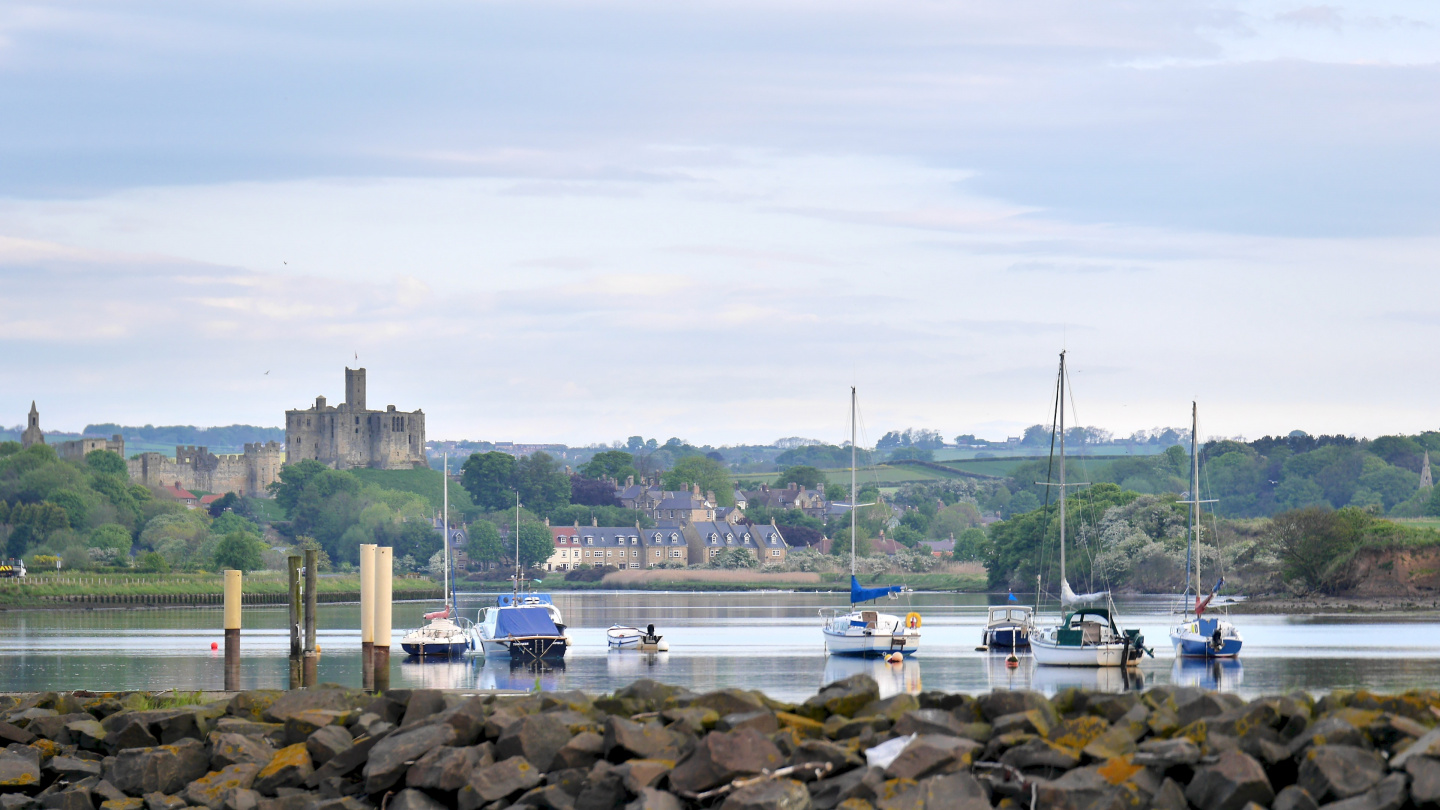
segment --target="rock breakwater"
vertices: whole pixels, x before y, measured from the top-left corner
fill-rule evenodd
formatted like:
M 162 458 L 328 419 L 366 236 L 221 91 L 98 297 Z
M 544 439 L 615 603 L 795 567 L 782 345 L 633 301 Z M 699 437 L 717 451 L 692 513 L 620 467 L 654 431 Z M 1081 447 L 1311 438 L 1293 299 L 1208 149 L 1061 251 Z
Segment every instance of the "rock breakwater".
M 0 810 L 179 810 L 188 806 L 218 810 L 499 810 L 510 807 L 544 810 L 918 810 L 1004 808 L 1207 810 L 1433 810 L 1440 809 L 1440 690 L 1393 695 L 1337 691 L 1317 700 L 1304 692 L 1249 700 L 1193 688 L 1159 686 L 1141 694 L 997 692 L 976 696 L 931 692 L 882 698 L 875 680 L 861 674 L 829 685 L 801 704 L 782 703 L 757 692 L 732 689 L 701 693 L 644 679 L 608 696 L 571 692 L 474 696 L 429 690 L 391 690 L 377 696 L 334 686 L 291 692 L 257 690 L 205 705 L 155 708 L 156 698 L 141 694 L 48 693 L 0 697 Z

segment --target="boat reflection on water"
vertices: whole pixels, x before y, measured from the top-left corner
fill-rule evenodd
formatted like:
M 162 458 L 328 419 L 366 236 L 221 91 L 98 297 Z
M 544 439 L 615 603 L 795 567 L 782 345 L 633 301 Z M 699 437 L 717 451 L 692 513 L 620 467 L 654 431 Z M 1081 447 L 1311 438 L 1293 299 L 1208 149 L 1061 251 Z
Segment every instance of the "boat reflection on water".
M 611 677 L 633 678 L 655 677 L 654 669 L 665 666 L 669 659 L 669 652 L 641 652 L 633 648 L 627 649 L 615 648 L 608 651 L 606 659 L 606 670 Z
M 1034 668 L 1031 678 L 1031 688 L 1048 695 L 1053 695 L 1064 689 L 1074 687 L 1089 691 L 1112 693 L 1144 690 L 1146 681 L 1145 675 L 1140 669 L 1132 667 L 1075 667 L 1043 666 Z
M 566 666 L 564 659 L 509 659 L 492 657 L 485 659 L 485 665 L 480 669 L 475 687 L 482 690 L 531 691 L 557 691 L 565 688 L 562 682 Z
M 481 659 L 471 656 L 445 657 L 409 655 L 399 661 L 400 682 L 408 688 L 445 689 L 458 689 L 473 688 Z
M 870 675 L 878 684 L 882 699 L 903 693 L 920 694 L 922 688 L 919 659 L 906 658 L 901 662 L 889 663 L 883 659 L 840 656 L 828 656 L 823 675 L 823 684 L 827 684 L 860 674 Z
M 1211 690 L 1224 691 L 1231 691 L 1243 683 L 1244 670 L 1241 661 L 1235 658 L 1222 659 L 1218 658 L 1209 659 L 1177 657 L 1172 667 L 1171 682 L 1177 685 L 1199 687 Z
M 1007 666 L 1006 660 L 1011 651 L 991 652 L 984 655 L 987 678 L 990 690 L 1031 690 L 1033 674 L 1036 668 L 1034 658 L 1029 654 L 1016 654 L 1017 664 L 1013 667 Z

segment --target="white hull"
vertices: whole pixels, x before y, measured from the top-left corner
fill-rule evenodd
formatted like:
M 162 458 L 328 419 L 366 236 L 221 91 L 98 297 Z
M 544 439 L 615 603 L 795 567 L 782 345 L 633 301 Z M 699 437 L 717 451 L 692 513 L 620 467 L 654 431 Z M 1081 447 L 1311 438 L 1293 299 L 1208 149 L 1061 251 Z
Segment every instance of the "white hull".
M 827 653 L 831 655 L 873 657 L 878 657 L 897 652 L 907 656 L 919 651 L 920 635 L 917 631 L 899 635 L 883 634 L 841 634 L 832 632 L 828 629 L 823 632 Z
M 1050 666 L 1094 667 L 1118 667 L 1127 665 L 1127 654 L 1132 648 L 1123 643 L 1088 644 L 1081 646 L 1059 646 L 1037 636 L 1031 636 L 1030 646 L 1033 657 L 1038 664 Z

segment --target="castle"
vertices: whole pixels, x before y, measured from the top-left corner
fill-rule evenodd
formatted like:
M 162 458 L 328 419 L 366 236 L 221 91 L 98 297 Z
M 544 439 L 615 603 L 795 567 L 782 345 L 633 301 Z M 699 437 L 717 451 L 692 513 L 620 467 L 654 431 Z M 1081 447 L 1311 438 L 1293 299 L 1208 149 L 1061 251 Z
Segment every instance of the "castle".
M 392 470 L 426 466 L 424 411 L 400 412 L 391 404 L 384 412 L 366 409 L 366 369 L 345 370 L 346 401 L 337 406 L 327 405 L 325 396 L 318 396 L 313 407 L 303 410 L 286 410 L 286 465 L 312 458 L 334 469 L 371 468 Z
M 234 492 L 238 495 L 259 498 L 268 497 L 267 485 L 279 480 L 279 471 L 284 462 L 284 450 L 278 442 L 245 443 L 243 454 L 216 455 L 209 453 L 207 447 L 177 446 L 174 460 L 156 452 L 143 453 L 127 462 L 129 476 L 134 482 L 156 487 L 177 484 L 183 489 L 219 493 Z

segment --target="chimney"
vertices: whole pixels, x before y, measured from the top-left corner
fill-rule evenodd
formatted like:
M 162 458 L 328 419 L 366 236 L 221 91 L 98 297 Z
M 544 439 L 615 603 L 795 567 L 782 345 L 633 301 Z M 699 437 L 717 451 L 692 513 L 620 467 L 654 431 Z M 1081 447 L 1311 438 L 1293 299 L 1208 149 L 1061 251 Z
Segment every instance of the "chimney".
M 798 487 L 798 483 L 794 482 L 789 482 L 787 485 L 787 490 L 795 491 Z
M 592 527 L 598 527 L 598 519 L 596 516 L 592 515 Z
M 701 494 L 700 489 L 699 482 L 692 484 L 692 497 L 699 498 Z
M 705 494 L 706 501 L 709 503 L 716 503 L 715 492 L 707 490 Z
M 548 517 L 548 516 L 544 518 L 544 525 L 548 528 L 550 525 L 550 521 Z

